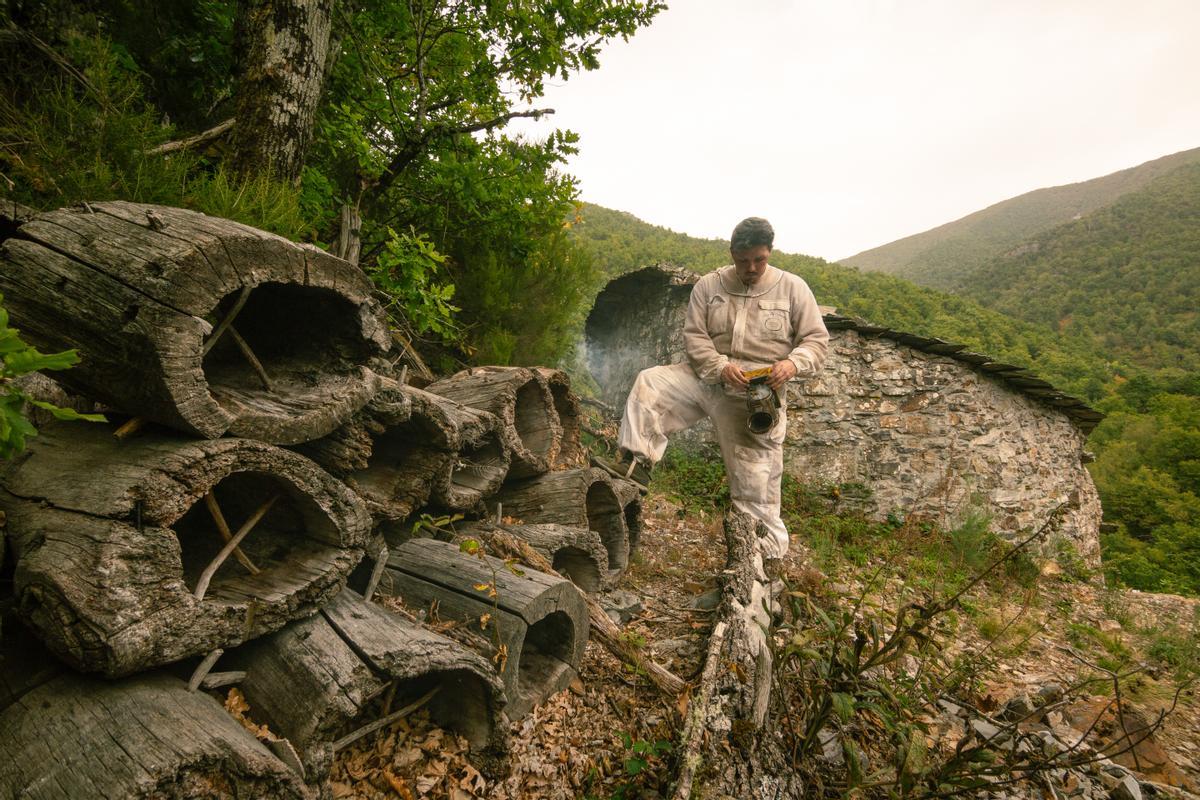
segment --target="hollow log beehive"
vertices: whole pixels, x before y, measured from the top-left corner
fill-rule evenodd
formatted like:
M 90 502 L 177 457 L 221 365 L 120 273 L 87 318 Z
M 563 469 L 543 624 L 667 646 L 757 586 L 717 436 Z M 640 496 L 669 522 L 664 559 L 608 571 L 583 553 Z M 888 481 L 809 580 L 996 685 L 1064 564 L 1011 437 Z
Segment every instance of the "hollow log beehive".
M 430 539 L 414 539 L 399 546 L 389 555 L 388 568 L 378 591 L 402 597 L 409 606 L 428 608 L 433 604 L 438 617 L 462 621 L 492 644 L 488 651 L 501 666 L 509 718 L 520 719 L 537 703 L 564 688 L 576 674 L 588 638 L 588 609 L 577 588 L 569 581 L 532 570 L 510 570 L 504 561 L 486 556 L 468 557 L 455 545 Z
M 580 438 L 581 426 L 581 407 L 578 397 L 572 392 L 570 378 L 565 371 L 543 367 L 536 367 L 533 372 L 545 382 L 551 394 L 554 409 L 558 420 L 560 431 L 560 442 L 553 465 L 553 469 L 565 469 L 585 466 L 587 462 L 586 453 Z
M 537 552 L 545 556 L 556 572 L 567 577 L 581 590 L 590 594 L 602 589 L 609 572 L 607 552 L 598 533 L 583 527 L 552 524 L 497 524 L 486 522 L 476 522 L 459 527 L 460 538 L 466 539 L 484 532 L 498 531 L 508 533 L 526 542 Z
M 321 779 L 328 771 L 334 748 L 362 729 L 413 703 L 424 701 L 434 722 L 462 734 L 475 749 L 495 748 L 504 735 L 499 723 L 503 700 L 500 682 L 488 661 L 457 642 L 439 635 L 365 600 L 346 589 L 314 616 L 296 623 L 233 654 L 232 663 L 247 670 L 242 689 L 257 718 L 277 734 L 286 737 L 300 755 L 309 781 Z
M 50 800 L 66 798 L 147 798 L 244 797 L 266 800 L 300 800 L 313 797 L 298 776 L 240 725 L 216 700 L 204 693 L 190 691 L 182 681 L 160 672 L 112 682 L 76 674 L 64 674 L 34 689 L 0 713 L 0 796 Z
M 0 241 L 0 289 L 7 308 L 29 340 L 45 350 L 79 349 L 82 363 L 59 376 L 66 387 L 122 410 L 205 438 L 230 434 L 286 444 L 311 440 L 330 432 L 366 402 L 373 390 L 368 361 L 388 348 L 389 341 L 379 304 L 372 298 L 370 283 L 360 270 L 328 254 L 240 224 L 180 209 L 112 201 L 37 214 Z
M 192 440 L 147 434 L 125 442 L 114 439 L 106 425 L 76 424 L 47 427 L 0 476 L 0 503 L 17 559 L 14 586 L 20 614 L 57 655 L 79 669 L 117 676 L 241 642 L 282 627 L 291 619 L 310 614 L 337 592 L 361 556 L 370 523 L 365 509 L 353 493 L 299 454 L 247 439 Z M 224 536 L 257 520 L 234 552 Z M 220 552 L 236 554 L 216 562 Z
M 513 517 L 524 523 L 550 523 L 585 527 L 599 534 L 607 553 L 610 582 L 628 568 L 629 542 L 625 519 L 625 509 L 614 488 L 613 479 L 600 468 L 582 468 L 548 473 L 533 478 L 506 483 L 496 495 L 506 517 Z
M 501 420 L 500 430 L 512 458 L 509 476 L 514 478 L 531 476 L 547 471 L 554 460 L 560 445 L 561 429 L 549 383 L 540 373 L 521 367 L 480 367 L 462 371 L 450 377 L 435 382 L 428 387 L 429 391 L 470 407 L 489 412 Z
M 631 558 L 636 553 L 643 527 L 642 518 L 642 488 L 634 481 L 628 479 L 613 477 L 612 481 L 613 489 L 621 506 L 626 530 L 628 545 L 628 557 Z

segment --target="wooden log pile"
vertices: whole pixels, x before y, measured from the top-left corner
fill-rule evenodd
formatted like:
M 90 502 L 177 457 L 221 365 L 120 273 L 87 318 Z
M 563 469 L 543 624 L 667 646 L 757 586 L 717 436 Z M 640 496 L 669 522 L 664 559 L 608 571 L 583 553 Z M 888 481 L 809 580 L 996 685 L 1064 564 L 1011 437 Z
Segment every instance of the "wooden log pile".
M 487 753 L 502 751 L 504 726 L 573 678 L 596 614 L 592 594 L 621 576 L 641 528 L 637 490 L 585 466 L 577 402 L 565 372 L 542 368 L 476 367 L 416 389 L 385 359 L 391 338 L 367 277 L 336 257 L 239 224 L 179 209 L 107 201 L 46 213 L 24 211 L 0 225 L 0 290 L 15 325 L 40 350 L 79 349 L 83 361 L 60 375 L 75 401 L 98 405 L 123 425 L 48 424 L 13 461 L 0 464 L 0 569 L 12 577 L 0 586 L 0 753 L 0 796 L 320 797 L 335 752 L 419 707 Z M 544 555 L 545 571 L 523 569 L 422 537 L 452 516 Z M 456 640 L 443 637 L 370 601 L 378 592 L 468 623 Z M 204 691 L 238 684 L 250 703 L 250 716 L 274 733 L 255 738 Z M 362 596 L 344 587 L 356 567 L 368 575 Z

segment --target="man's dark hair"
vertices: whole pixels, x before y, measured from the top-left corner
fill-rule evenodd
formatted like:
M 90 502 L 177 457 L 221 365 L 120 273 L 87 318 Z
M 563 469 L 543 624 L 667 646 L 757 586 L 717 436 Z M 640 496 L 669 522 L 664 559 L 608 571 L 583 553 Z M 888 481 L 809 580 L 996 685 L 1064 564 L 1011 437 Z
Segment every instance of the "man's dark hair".
M 774 231 L 771 225 L 766 219 L 759 217 L 749 217 L 738 223 L 731 236 L 730 247 L 732 252 L 740 252 L 764 245 L 769 249 L 773 249 Z

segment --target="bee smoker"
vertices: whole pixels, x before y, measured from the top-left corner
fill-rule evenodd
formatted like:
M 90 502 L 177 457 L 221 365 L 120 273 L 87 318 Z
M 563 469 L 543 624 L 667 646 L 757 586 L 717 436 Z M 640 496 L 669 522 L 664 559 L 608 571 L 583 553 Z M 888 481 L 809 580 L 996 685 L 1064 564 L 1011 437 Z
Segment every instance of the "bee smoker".
M 747 392 L 748 426 L 750 431 L 756 434 L 765 434 L 774 426 L 778 418 L 780 404 L 778 396 L 767 384 L 769 370 L 755 370 L 766 374 L 760 374 L 750 378 Z

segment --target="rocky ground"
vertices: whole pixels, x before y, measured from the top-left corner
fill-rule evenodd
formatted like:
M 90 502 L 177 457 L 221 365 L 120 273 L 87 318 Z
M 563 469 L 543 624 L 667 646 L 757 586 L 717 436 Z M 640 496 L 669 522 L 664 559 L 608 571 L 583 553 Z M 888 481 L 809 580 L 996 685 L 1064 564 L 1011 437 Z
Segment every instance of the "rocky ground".
M 948 757 L 959 743 L 991 736 L 998 747 L 1041 747 L 1046 753 L 1091 754 L 1085 766 L 1047 770 L 1015 783 L 997 782 L 973 793 L 997 797 L 1106 798 L 1133 800 L 1159 795 L 1192 798 L 1200 785 L 1200 697 L 1182 681 L 1198 669 L 1200 611 L 1196 600 L 1105 589 L 1055 562 L 1042 562 L 1040 578 L 1020 584 L 999 578 L 979 584 L 947 618 L 945 647 L 938 662 L 969 665 L 973 672 L 968 691 L 912 711 L 927 729 L 930 757 Z M 339 756 L 332 790 L 336 798 L 650 798 L 666 796 L 673 770 L 680 707 L 592 641 L 576 683 L 512 727 L 510 757 L 499 769 L 475 763 L 465 744 L 414 715 Z M 715 576 L 725 557 L 719 517 L 685 511 L 661 495 L 650 495 L 640 555 L 619 590 L 605 597 L 630 639 L 686 681 L 699 674 L 715 598 Z M 853 546 L 830 548 L 827 540 L 806 541 L 801 533 L 785 564 L 789 589 L 830 609 L 858 607 L 860 616 L 874 609 L 885 618 L 898 603 L 953 590 L 953 583 L 919 546 L 892 548 L 888 558 L 859 554 Z M 846 769 L 839 750 L 826 748 L 811 767 L 834 787 Z M 886 752 L 875 753 L 869 726 L 863 726 L 863 760 L 878 765 L 876 776 L 888 773 Z M 915 673 L 925 668 L 910 654 L 898 666 Z M 1113 701 L 1119 691 L 1124 713 L 1116 716 Z

